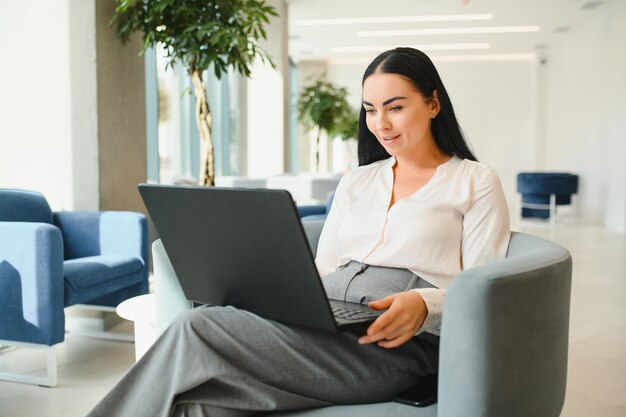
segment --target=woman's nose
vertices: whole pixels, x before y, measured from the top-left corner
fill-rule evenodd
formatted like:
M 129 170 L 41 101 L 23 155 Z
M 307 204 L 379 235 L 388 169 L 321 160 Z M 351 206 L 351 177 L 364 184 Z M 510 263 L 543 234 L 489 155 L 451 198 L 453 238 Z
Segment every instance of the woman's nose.
M 390 122 L 389 122 L 388 118 L 383 115 L 382 115 L 377 118 L 376 125 L 376 127 L 378 131 L 382 131 L 389 130 L 391 126 Z

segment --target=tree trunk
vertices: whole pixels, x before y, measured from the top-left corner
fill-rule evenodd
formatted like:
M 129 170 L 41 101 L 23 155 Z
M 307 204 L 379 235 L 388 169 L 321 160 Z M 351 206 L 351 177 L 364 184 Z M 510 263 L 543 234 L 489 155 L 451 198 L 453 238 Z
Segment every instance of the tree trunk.
M 196 120 L 201 140 L 201 156 L 200 177 L 199 184 L 207 186 L 215 186 L 214 151 L 211 133 L 211 115 L 208 101 L 202 78 L 201 72 L 194 68 L 191 73 L 191 77 L 194 88 L 194 93 L 196 100 L 196 106 L 195 110 Z
M 316 141 L 316 145 L 315 164 L 316 164 L 315 168 L 315 172 L 318 173 L 320 172 L 320 142 L 321 130 L 318 126 Z

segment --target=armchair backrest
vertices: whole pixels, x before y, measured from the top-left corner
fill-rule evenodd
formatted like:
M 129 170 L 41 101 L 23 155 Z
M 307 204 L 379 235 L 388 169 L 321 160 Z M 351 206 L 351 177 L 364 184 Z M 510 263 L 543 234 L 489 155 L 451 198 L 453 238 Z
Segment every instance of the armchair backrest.
M 0 221 L 31 222 L 35 222 L 53 224 L 53 215 L 49 205 L 44 196 L 38 192 L 15 189 L 0 189 Z

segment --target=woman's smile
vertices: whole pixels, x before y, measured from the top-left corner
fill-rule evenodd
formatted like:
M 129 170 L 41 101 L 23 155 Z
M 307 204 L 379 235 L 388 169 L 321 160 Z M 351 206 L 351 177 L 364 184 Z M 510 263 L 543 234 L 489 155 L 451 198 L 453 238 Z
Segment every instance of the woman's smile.
M 393 136 L 384 136 L 382 137 L 385 142 L 388 143 L 392 142 L 400 136 L 400 134 Z

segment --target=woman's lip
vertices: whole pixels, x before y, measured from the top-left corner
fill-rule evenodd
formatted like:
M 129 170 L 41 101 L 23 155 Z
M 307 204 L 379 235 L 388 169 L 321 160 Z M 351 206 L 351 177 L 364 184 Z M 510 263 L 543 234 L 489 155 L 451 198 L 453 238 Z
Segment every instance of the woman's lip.
M 398 135 L 391 137 L 383 137 L 383 140 L 386 141 L 390 141 L 394 139 L 395 139 L 400 136 L 399 133 Z

